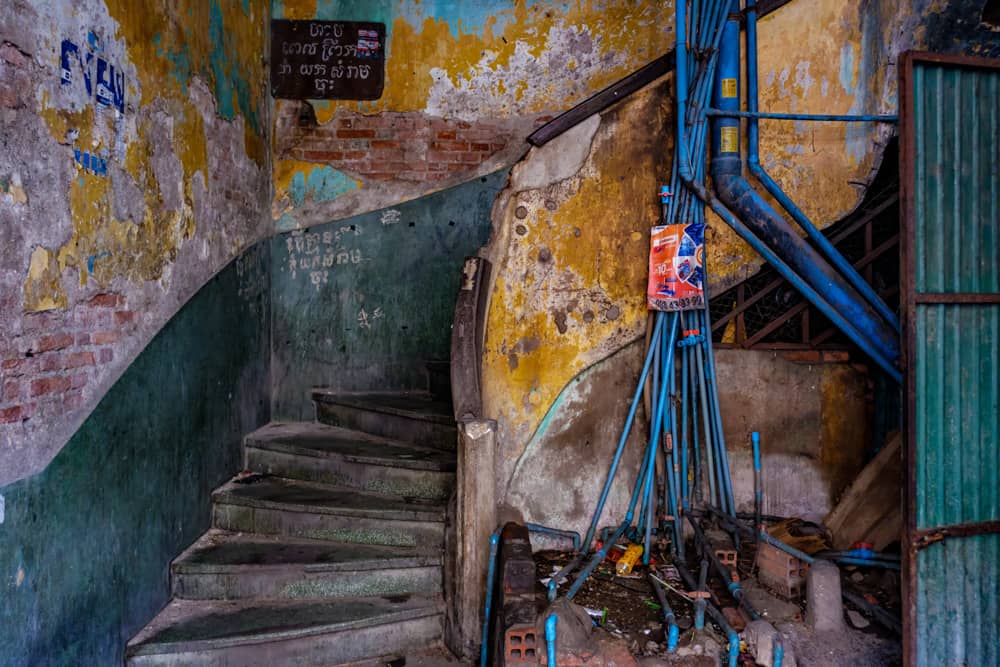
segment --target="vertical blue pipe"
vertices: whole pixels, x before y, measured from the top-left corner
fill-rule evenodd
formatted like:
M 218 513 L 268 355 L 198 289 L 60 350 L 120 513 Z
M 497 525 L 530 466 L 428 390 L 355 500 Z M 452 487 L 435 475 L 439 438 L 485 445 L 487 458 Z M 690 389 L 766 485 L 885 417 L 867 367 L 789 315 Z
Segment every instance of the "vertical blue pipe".
M 689 412 L 688 397 L 688 348 L 691 346 L 687 345 L 681 349 L 681 399 L 680 404 L 682 425 L 681 430 L 681 509 L 686 512 L 689 507 L 688 484 L 688 453 L 689 443 L 688 436 L 689 432 L 688 423 Z M 681 326 L 682 332 L 686 329 L 682 312 L 681 315 Z
M 662 318 L 657 317 L 652 336 L 651 342 L 630 408 L 610 469 L 589 527 L 581 547 L 581 553 L 586 553 L 589 549 L 612 484 L 620 462 L 625 445 L 633 423 L 636 412 L 644 390 L 645 381 L 649 372 L 655 346 L 652 341 L 658 341 L 661 334 L 663 322 Z
M 708 302 L 702 312 L 703 322 L 704 341 L 706 352 L 706 368 L 710 386 L 709 396 L 713 407 L 713 418 L 716 430 L 716 438 L 721 476 L 724 482 L 729 515 L 735 515 L 735 505 L 727 453 L 722 425 L 715 371 L 715 364 L 711 333 L 711 323 Z
M 547 648 L 547 659 L 548 667 L 556 667 L 556 658 L 557 626 L 558 616 L 555 614 L 551 614 L 546 618 L 545 629 L 545 633 Z
M 705 609 L 708 601 L 706 597 L 700 597 L 695 600 L 694 608 L 695 612 L 694 625 L 696 629 L 703 629 L 705 620 Z M 700 564 L 697 592 L 708 592 L 707 584 L 708 562 L 703 557 Z
M 789 214 L 849 282 L 895 330 L 899 331 L 899 321 L 895 314 L 843 256 L 770 176 L 759 162 L 759 119 L 751 115 L 748 119 L 748 169 Z M 757 20 L 755 0 L 746 0 L 746 7 L 748 112 L 758 113 Z
M 499 537 L 499 530 L 491 535 L 490 540 L 489 562 L 487 575 L 485 607 L 481 640 L 480 667 L 486 667 L 488 650 L 488 637 L 495 575 L 495 569 L 497 556 Z
M 657 398 L 657 406 L 654 412 L 655 417 L 653 427 L 651 431 L 651 445 L 654 451 L 649 459 L 649 464 L 644 482 L 643 498 L 648 502 L 652 500 L 653 494 L 653 483 L 655 479 L 655 458 L 659 448 L 659 441 L 662 433 L 666 430 L 663 422 L 667 415 L 666 401 L 669 397 L 668 392 L 669 385 L 662 376 L 659 394 Z M 666 366 L 672 364 L 672 357 L 677 335 L 678 323 L 677 313 L 670 313 L 665 316 L 670 323 L 670 332 L 667 338 L 662 355 Z M 646 518 L 643 562 L 648 565 L 650 556 L 651 532 L 651 516 L 654 512 L 650 511 Z M 668 475 L 672 473 L 667 469 L 669 464 L 665 456 L 665 471 Z
M 762 528 L 762 475 L 760 449 L 760 436 L 759 432 L 753 431 L 751 436 L 753 451 L 754 479 L 755 531 L 758 536 Z M 759 536 L 757 541 L 759 542 Z

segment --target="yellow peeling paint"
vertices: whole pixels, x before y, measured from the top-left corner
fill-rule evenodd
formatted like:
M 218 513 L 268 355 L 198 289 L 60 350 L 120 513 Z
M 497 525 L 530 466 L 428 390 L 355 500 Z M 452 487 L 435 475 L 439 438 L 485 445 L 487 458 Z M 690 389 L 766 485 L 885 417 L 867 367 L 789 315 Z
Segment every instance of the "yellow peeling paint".
M 577 176 L 540 190 L 511 193 L 502 218 L 503 233 L 496 236 L 495 243 L 507 243 L 506 247 L 489 248 L 504 258 L 498 267 L 488 315 L 483 367 L 484 405 L 487 413 L 517 433 L 512 441 L 524 444 L 563 387 L 582 369 L 641 334 L 646 319 L 645 290 L 648 255 L 648 228 L 657 221 L 659 207 L 655 196 L 657 184 L 666 176 L 669 121 L 657 96 L 665 94 L 667 86 L 663 83 L 636 95 L 606 115 L 592 145 L 589 157 Z M 522 205 L 529 211 L 525 219 L 517 218 L 514 211 Z M 515 457 L 520 451 L 506 451 L 504 456 Z
M 60 282 L 61 273 L 55 255 L 45 248 L 38 245 L 32 252 L 29 266 L 27 279 L 24 286 L 24 301 L 26 310 L 36 312 L 66 307 L 67 299 Z
M 136 283 L 159 279 L 165 267 L 175 259 L 181 243 L 195 234 L 194 201 L 195 181 L 200 179 L 202 192 L 208 188 L 208 142 L 204 118 L 193 96 L 194 77 L 199 77 L 216 96 L 216 112 L 243 124 L 245 152 L 260 165 L 266 164 L 263 69 L 260 58 L 266 44 L 267 16 L 255 7 L 245 14 L 240 3 L 183 0 L 176 3 L 108 0 L 108 12 L 117 23 L 117 34 L 103 36 L 123 43 L 125 58 L 114 62 L 126 75 L 126 111 L 122 118 L 112 112 L 95 113 L 94 100 L 53 98 L 45 88 L 41 94 L 39 112 L 55 142 L 64 145 L 67 160 L 73 160 L 73 149 L 111 156 L 108 175 L 96 175 L 78 166 L 66 192 L 73 226 L 69 240 L 57 248 L 34 248 L 24 286 L 24 301 L 27 311 L 66 307 L 67 300 L 61 280 L 65 269 L 76 269 L 81 286 L 92 280 L 103 286 L 120 277 Z M 153 171 L 154 133 L 167 133 L 169 144 L 160 139 L 156 151 L 170 151 L 182 166 L 181 203 L 168 207 L 160 191 L 175 184 L 159 182 Z M 128 179 L 128 186 L 142 193 L 142 211 L 137 220 L 117 219 L 113 203 L 113 179 Z M 224 45 L 217 39 L 222 30 L 226 36 Z M 125 156 L 118 163 L 113 156 Z
M 542 2 L 530 5 L 520 1 L 510 8 L 499 9 L 478 32 L 462 32 L 460 17 L 455 19 L 457 28 L 448 22 L 428 17 L 415 26 L 401 16 L 392 20 L 384 96 L 373 102 L 340 101 L 315 106 L 318 123 L 326 123 L 342 108 L 371 114 L 382 111 L 426 111 L 436 76 L 444 76 L 454 82 L 495 76 L 504 89 L 513 91 L 519 103 L 517 113 L 537 113 L 565 108 L 617 80 L 669 50 L 672 44 L 669 29 L 673 11 L 672 5 L 644 0 L 633 4 L 595 0 L 575 0 L 567 3 Z M 551 29 L 566 26 L 591 37 L 601 59 L 610 65 L 596 70 L 569 99 L 549 96 L 545 82 L 536 73 L 511 68 L 512 59 L 519 47 L 538 57 L 554 45 L 548 42 Z M 305 19 L 315 16 L 316 0 L 287 0 L 284 4 L 286 18 Z M 562 69 L 549 72 L 551 78 L 566 77 Z M 574 59 L 569 71 L 575 71 L 579 64 Z

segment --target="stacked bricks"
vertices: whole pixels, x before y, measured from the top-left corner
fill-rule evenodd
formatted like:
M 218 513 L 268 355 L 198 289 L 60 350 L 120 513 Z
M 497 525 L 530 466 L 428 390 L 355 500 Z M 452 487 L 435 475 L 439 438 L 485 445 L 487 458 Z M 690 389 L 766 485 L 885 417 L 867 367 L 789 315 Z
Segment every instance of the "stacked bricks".
M 511 131 L 494 122 L 470 122 L 428 117 L 418 112 L 385 112 L 370 116 L 354 113 L 342 113 L 327 123 L 318 126 L 307 114 L 279 116 L 276 140 L 281 157 L 323 164 L 357 177 L 369 180 L 441 183 L 466 176 L 499 151 L 503 150 L 511 140 Z
M 757 551 L 756 564 L 758 571 L 758 577 L 761 582 L 787 599 L 799 597 L 803 589 L 808 568 L 807 564 L 777 548 L 762 541 Z
M 21 333 L 0 341 L 0 425 L 58 416 L 82 408 L 85 388 L 97 379 L 102 367 L 114 361 L 118 343 L 123 331 L 135 325 L 135 313 L 127 309 L 123 297 L 110 293 L 101 293 L 67 310 L 24 314 Z

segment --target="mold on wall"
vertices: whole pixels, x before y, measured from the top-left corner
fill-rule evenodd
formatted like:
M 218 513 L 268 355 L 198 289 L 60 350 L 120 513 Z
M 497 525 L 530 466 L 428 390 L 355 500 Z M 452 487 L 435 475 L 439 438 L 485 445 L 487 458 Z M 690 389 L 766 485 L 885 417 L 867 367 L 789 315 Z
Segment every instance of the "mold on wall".
M 0 484 L 40 471 L 59 450 L 120 373 L 173 313 L 222 266 L 268 232 L 269 119 L 263 58 L 269 9 L 266 4 L 184 0 L 180 2 L 13 0 L 0 15 L 0 317 Z
M 307 391 L 318 385 L 344 390 L 428 389 L 426 362 L 449 359 L 450 331 L 464 258 L 473 254 L 489 237 L 491 204 L 507 178 L 506 169 L 393 207 L 277 236 L 272 239 L 274 324 L 274 411 L 276 419 L 312 419 L 314 410 Z
M 821 521 L 832 508 L 838 496 L 863 467 L 869 450 L 868 415 L 866 411 L 867 378 L 865 374 L 848 363 L 804 363 L 791 361 L 779 352 L 721 349 L 715 351 L 720 405 L 736 504 L 739 511 L 753 511 L 753 466 L 750 433 L 757 430 L 761 435 L 761 443 L 765 513 Z
M 641 336 L 646 322 L 645 291 L 649 228 L 660 214 L 656 188 L 668 175 L 669 126 L 668 82 L 663 78 L 601 115 L 585 122 L 544 147 L 534 149 L 513 169 L 510 182 L 493 206 L 494 235 L 482 254 L 494 263 L 494 276 L 487 317 L 483 367 L 484 413 L 498 422 L 501 452 L 498 464 L 498 488 L 504 489 L 528 443 L 559 394 L 578 373 Z
M 126 641 L 162 608 L 169 597 L 168 563 L 209 526 L 211 491 L 241 466 L 242 436 L 269 420 L 269 254 L 266 242 L 259 242 L 217 274 L 167 323 L 108 392 L 72 438 L 42 473 L 0 487 L 0 644 L 2 665 L 122 665 Z
M 643 1 L 624 3 L 602 0 L 477 2 L 384 0 L 362 3 L 307 0 L 273 0 L 273 18 L 376 21 L 386 23 L 386 84 L 382 98 L 372 101 L 275 101 L 275 194 L 272 214 L 279 230 L 290 229 L 398 203 L 513 163 L 526 151 L 525 137 L 540 123 L 668 51 L 671 40 L 671 4 Z M 317 164 L 337 170 L 355 184 L 331 199 L 306 192 L 304 206 L 289 187 L 294 173 L 312 174 Z

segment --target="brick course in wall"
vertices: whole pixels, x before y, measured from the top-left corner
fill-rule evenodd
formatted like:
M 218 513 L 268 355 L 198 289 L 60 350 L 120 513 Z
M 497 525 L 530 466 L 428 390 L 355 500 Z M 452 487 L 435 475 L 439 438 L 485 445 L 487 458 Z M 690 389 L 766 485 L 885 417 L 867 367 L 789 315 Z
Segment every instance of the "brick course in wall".
M 68 310 L 24 314 L 21 334 L 0 340 L 0 423 L 6 423 L 54 417 L 79 408 L 83 405 L 85 387 L 96 378 L 99 366 L 115 361 L 114 345 L 126 331 L 135 325 L 135 313 L 127 309 L 123 296 L 111 293 L 100 293 Z
M 385 112 L 370 116 L 352 112 L 342 112 L 325 124 L 317 124 L 308 105 L 285 104 L 278 112 L 276 127 L 276 143 L 279 158 L 321 163 L 364 180 L 424 182 L 437 183 L 460 179 L 520 138 L 509 125 L 496 121 L 469 122 L 458 120 L 429 117 L 420 112 Z

